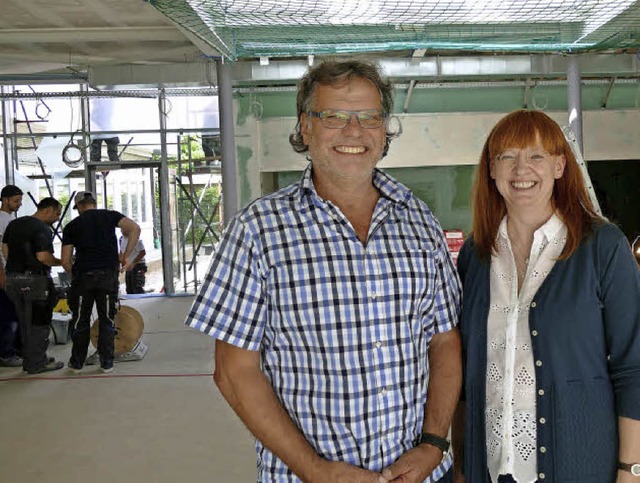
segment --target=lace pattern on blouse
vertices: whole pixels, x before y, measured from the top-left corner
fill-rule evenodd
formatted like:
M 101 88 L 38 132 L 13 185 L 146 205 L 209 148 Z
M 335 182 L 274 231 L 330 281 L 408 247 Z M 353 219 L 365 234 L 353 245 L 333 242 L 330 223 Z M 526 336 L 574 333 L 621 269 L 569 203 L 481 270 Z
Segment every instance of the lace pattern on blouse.
M 562 251 L 566 241 L 566 225 L 554 214 L 546 223 L 535 232 L 527 269 L 519 295 L 516 265 L 507 232 L 507 216 L 503 219 L 498 232 L 498 253 L 493 255 L 491 260 L 490 283 L 491 296 L 488 322 L 486 400 L 486 438 L 488 465 L 492 481 L 497 481 L 500 474 L 511 474 L 518 483 L 528 483 L 537 481 L 535 388 L 536 384 L 534 363 L 528 319 L 530 303 Z

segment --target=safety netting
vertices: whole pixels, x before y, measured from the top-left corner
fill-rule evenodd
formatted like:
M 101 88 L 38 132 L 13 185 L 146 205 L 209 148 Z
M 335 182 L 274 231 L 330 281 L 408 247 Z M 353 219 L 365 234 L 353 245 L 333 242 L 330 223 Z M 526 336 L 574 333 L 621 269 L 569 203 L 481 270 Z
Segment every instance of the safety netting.
M 194 35 L 225 58 L 232 59 L 267 57 L 292 57 L 316 54 L 337 54 L 425 49 L 429 51 L 524 52 L 576 53 L 640 48 L 640 1 L 626 0 L 465 0 L 450 1 L 430 0 L 148 0 L 152 5 L 190 35 Z

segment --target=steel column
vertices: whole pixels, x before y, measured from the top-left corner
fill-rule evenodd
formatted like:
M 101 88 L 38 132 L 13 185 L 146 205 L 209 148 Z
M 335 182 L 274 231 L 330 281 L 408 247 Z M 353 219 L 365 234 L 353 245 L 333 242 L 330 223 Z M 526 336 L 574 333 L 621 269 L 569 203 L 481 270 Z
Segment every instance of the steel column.
M 568 56 L 567 71 L 568 102 L 569 124 L 571 130 L 575 135 L 577 144 L 580 149 L 581 153 L 584 153 L 582 115 L 581 86 L 579 60 L 579 56 L 575 55 Z
M 237 180 L 237 170 L 235 150 L 234 124 L 232 91 L 231 66 L 221 60 L 216 60 L 216 68 L 218 83 L 218 87 L 220 122 L 222 181 L 223 205 L 224 221 L 226 225 L 236 213 L 239 207 Z
M 88 99 L 86 95 L 88 92 L 88 87 L 80 83 L 80 92 L 85 95 L 80 95 L 80 107 L 82 132 L 81 133 L 83 144 L 82 148 L 85 162 L 84 176 L 85 180 L 85 190 L 93 192 L 97 197 L 96 188 L 96 170 L 90 166 L 89 149 L 91 139 L 88 134 L 90 131 L 90 112 Z M 103 207 L 106 208 L 106 198 L 105 198 Z
M 7 111 L 6 104 L 7 100 L 3 98 L 1 102 L 2 123 L 3 133 L 3 148 L 5 171 L 5 184 L 14 184 L 15 180 L 14 178 L 13 163 L 9 151 L 9 142 L 13 143 L 7 134 L 8 132 Z M 4 95 L 5 93 L 5 87 L 0 85 L 0 93 Z
M 159 92 L 158 100 L 160 128 L 161 154 L 161 162 L 158 175 L 160 196 L 161 240 L 163 275 L 165 293 L 171 295 L 175 293 L 174 284 L 173 257 L 173 248 L 171 228 L 170 202 L 169 185 L 169 178 L 167 152 L 167 136 L 166 129 L 167 111 L 165 89 L 161 88 Z

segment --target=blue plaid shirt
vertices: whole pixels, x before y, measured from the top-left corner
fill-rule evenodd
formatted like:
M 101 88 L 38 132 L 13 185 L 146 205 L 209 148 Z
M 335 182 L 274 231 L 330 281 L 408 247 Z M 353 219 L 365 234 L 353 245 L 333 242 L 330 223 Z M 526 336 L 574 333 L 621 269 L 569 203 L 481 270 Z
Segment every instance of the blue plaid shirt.
M 362 244 L 349 222 L 333 204 L 320 198 L 313 187 L 310 165 L 299 182 L 253 202 L 229 223 L 185 324 L 243 349 L 261 351 L 263 369 L 286 410 L 320 456 L 333 461 L 341 461 L 379 472 L 413 447 L 422 430 L 429 374 L 427 351 L 432 335 L 452 329 L 458 322 L 460 299 L 459 282 L 439 224 L 426 205 L 405 187 L 377 169 L 373 181 L 381 195 L 374 212 L 366 246 Z M 300 482 L 282 461 L 257 441 L 259 481 Z M 451 464 L 448 454 L 427 481 L 436 481 L 447 471 Z

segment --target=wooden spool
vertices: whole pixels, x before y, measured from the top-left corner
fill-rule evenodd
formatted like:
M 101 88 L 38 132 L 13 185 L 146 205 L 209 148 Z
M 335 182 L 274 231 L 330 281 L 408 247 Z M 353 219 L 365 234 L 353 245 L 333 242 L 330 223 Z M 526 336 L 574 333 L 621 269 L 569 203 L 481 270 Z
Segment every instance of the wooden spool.
M 131 350 L 135 345 L 142 335 L 144 328 L 144 323 L 141 315 L 136 309 L 123 305 L 118 308 L 115 317 L 115 323 L 117 330 L 114 340 L 114 354 L 120 354 L 125 353 Z M 90 335 L 92 345 L 97 349 L 98 341 L 99 324 L 97 318 L 91 326 Z

